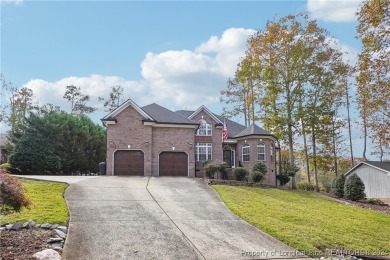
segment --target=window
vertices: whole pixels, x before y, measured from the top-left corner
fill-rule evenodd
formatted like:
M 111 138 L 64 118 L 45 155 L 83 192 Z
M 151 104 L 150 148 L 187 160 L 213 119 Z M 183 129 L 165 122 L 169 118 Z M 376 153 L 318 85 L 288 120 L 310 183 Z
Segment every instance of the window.
M 197 122 L 200 124 L 198 131 L 197 129 L 197 135 L 200 136 L 211 136 L 212 134 L 212 125 L 207 123 L 204 119 L 202 119 Z
M 242 160 L 243 162 L 247 162 L 250 161 L 250 148 L 249 144 L 244 144 L 242 148 Z
M 263 143 L 259 143 L 257 146 L 257 151 L 258 159 L 256 160 L 261 161 L 265 161 L 265 145 Z
M 210 143 L 197 143 L 196 146 L 196 159 L 197 161 L 201 161 L 212 160 L 212 144 Z
M 270 159 L 272 163 L 274 160 L 274 149 L 272 144 L 271 143 L 270 150 Z

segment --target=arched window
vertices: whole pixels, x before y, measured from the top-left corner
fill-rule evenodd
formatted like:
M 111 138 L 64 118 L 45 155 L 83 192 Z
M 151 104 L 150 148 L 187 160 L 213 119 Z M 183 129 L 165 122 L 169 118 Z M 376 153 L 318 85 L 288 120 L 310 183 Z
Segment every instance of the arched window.
M 265 144 L 263 143 L 259 143 L 257 146 L 257 158 L 258 156 L 257 160 L 260 161 L 264 161 L 266 160 L 265 153 Z
M 250 161 L 250 145 L 248 144 L 244 144 L 242 147 L 242 160 L 243 162 L 247 162 Z
M 204 119 L 202 119 L 197 122 L 200 124 L 197 134 L 199 136 L 211 136 L 212 134 L 212 125 L 207 123 Z

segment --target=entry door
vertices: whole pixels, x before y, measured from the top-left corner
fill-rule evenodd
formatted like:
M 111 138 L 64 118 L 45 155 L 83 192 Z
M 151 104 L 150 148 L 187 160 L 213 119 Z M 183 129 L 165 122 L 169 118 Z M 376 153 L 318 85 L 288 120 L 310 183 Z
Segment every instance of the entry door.
M 223 161 L 227 163 L 227 167 L 231 167 L 232 165 L 232 151 L 230 150 L 223 150 Z

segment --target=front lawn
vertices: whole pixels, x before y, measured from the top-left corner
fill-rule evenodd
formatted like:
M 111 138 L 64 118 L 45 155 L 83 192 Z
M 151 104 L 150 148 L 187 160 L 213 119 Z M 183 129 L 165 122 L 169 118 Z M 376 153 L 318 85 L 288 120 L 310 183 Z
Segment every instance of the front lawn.
M 390 255 L 390 216 L 370 210 L 342 204 L 323 197 L 312 192 L 284 190 L 265 188 L 244 187 L 217 185 L 212 186 L 219 194 L 224 202 L 231 211 L 249 223 L 288 245 L 300 251 L 309 255 L 313 252 L 324 251 L 327 249 L 364 250 L 371 255 Z
M 23 208 L 20 213 L 15 213 L 4 215 L 0 214 L 0 224 L 6 222 L 10 223 L 21 222 L 25 222 L 32 219 L 38 223 L 51 223 L 66 224 L 68 220 L 68 211 L 66 203 L 63 197 L 63 193 L 68 186 L 67 184 L 44 181 L 31 180 L 23 179 L 19 179 L 22 183 L 26 190 L 26 195 L 32 203 L 29 209 Z

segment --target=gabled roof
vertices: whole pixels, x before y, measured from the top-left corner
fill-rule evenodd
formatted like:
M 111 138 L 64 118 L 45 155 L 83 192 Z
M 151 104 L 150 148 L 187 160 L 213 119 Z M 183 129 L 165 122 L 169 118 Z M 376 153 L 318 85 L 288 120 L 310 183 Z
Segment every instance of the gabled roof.
M 183 116 L 178 113 L 172 111 L 154 103 L 149 105 L 142 107 L 143 112 L 144 111 L 154 119 L 157 123 L 178 124 L 194 125 L 198 125 L 199 124 Z
M 228 133 L 228 138 L 233 138 L 242 131 L 246 128 L 246 127 L 238 123 L 226 118 L 224 118 L 221 116 L 213 113 L 214 116 L 218 118 L 220 122 L 225 122 L 227 127 Z M 189 117 L 190 115 L 194 114 L 194 111 L 186 110 L 179 110 L 175 112 L 185 117 Z
M 349 175 L 351 173 L 356 169 L 362 165 L 364 165 L 363 164 L 377 169 L 388 173 L 390 174 L 390 162 L 372 161 L 365 161 L 361 162 L 347 172 L 346 171 L 345 175 Z
M 228 133 L 228 138 L 233 138 L 241 132 L 246 128 L 245 126 L 231 120 L 215 114 L 214 115 L 218 117 L 221 121 L 226 123 L 226 125 Z
M 273 135 L 262 128 L 256 125 L 257 124 L 253 124 L 251 125 L 235 136 L 236 137 L 242 137 L 252 135 L 258 135 L 269 136 L 273 136 Z
M 208 109 L 203 105 L 200 107 L 194 112 L 189 116 L 188 115 L 188 119 L 191 119 L 201 111 L 203 110 L 204 111 L 214 120 L 218 123 L 223 124 L 223 122 L 217 117 Z
M 146 119 L 149 120 L 154 121 L 154 119 L 144 111 L 134 102 L 130 99 L 128 99 L 122 104 L 118 107 L 112 111 L 102 119 L 100 119 L 104 122 L 105 121 L 111 121 L 115 120 L 115 116 L 117 115 L 130 105 Z

